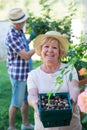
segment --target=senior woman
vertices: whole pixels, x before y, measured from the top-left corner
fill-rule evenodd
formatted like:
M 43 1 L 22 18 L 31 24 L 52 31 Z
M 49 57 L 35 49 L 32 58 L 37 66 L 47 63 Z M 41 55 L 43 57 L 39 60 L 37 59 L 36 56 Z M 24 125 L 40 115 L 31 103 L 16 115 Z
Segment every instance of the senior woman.
M 69 67 L 69 73 L 66 73 L 63 77 L 63 82 L 59 92 L 69 92 L 70 94 L 70 98 L 72 99 L 73 103 L 73 110 L 72 119 L 70 125 L 70 126 L 57 127 L 45 128 L 43 126 L 42 122 L 40 121 L 38 109 L 38 94 L 41 93 L 46 93 L 51 91 L 52 90 L 58 91 L 55 89 L 59 87 L 57 86 L 59 85 L 55 86 L 56 78 L 59 74 L 60 71 L 58 71 L 59 69 L 65 67 L 63 66 L 67 65 L 61 62 L 61 58 L 65 57 L 69 47 L 68 40 L 62 35 L 58 32 L 54 31 L 49 31 L 45 34 L 42 34 L 36 37 L 36 38 L 34 41 L 34 48 L 37 55 L 41 56 L 41 58 L 43 62 L 43 64 L 37 68 L 28 73 L 27 86 L 28 84 L 28 103 L 33 107 L 35 111 L 34 115 L 35 123 L 35 130 L 82 130 L 82 127 L 80 121 L 80 116 L 78 107 L 76 103 L 79 92 L 78 87 L 78 77 L 75 68 L 72 70 Z M 74 75 L 72 81 L 70 82 L 68 78 L 70 72 L 71 70 L 73 75 Z

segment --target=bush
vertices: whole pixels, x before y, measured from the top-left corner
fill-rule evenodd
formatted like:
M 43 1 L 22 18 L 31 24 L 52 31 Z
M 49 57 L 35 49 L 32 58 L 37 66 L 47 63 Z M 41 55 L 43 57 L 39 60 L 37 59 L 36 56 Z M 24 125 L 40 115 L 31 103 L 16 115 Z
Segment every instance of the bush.
M 27 21 L 27 32 L 25 33 L 31 33 L 33 29 L 37 35 L 40 34 L 42 34 L 50 30 L 55 30 L 61 33 L 62 34 L 66 34 L 70 40 L 71 34 L 71 23 L 72 19 L 75 14 L 76 10 L 75 5 L 72 3 L 70 3 L 69 7 L 68 11 L 69 9 L 69 15 L 66 16 L 61 19 L 53 19 L 53 16 L 49 15 L 52 13 L 50 13 L 51 11 L 51 7 L 54 1 L 55 3 L 55 0 L 52 0 L 52 2 L 49 1 L 49 6 L 48 3 L 46 0 L 41 1 L 43 0 L 40 0 L 40 4 L 42 7 L 41 14 L 43 15 L 39 17 L 36 17 L 32 14 L 34 13 L 29 13 L 29 17 Z

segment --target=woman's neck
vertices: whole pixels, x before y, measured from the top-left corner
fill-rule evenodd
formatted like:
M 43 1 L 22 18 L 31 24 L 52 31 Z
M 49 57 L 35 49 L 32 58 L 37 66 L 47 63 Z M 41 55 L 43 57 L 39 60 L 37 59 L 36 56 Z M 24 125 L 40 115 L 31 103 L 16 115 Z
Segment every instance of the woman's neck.
M 43 64 L 41 67 L 42 70 L 47 73 L 53 73 L 57 71 L 60 67 L 61 63 L 59 63 L 61 62 L 57 63 L 53 65 Z

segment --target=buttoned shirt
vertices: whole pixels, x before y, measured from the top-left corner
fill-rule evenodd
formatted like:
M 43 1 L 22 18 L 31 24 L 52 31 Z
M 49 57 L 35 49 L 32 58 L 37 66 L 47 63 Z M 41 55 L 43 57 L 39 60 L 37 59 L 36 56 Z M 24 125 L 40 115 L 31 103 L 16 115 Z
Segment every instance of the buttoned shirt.
M 18 54 L 21 50 L 25 48 L 26 50 L 26 46 L 24 42 L 22 34 L 23 33 L 20 29 L 19 31 L 14 29 L 12 26 L 9 31 L 8 32 L 8 33 L 6 37 L 6 41 L 5 41 L 7 49 L 7 66 L 9 74 L 12 78 L 22 81 L 20 80 L 25 81 L 26 81 L 27 77 L 27 73 L 29 72 L 29 64 L 28 60 L 25 60 L 21 58 Z

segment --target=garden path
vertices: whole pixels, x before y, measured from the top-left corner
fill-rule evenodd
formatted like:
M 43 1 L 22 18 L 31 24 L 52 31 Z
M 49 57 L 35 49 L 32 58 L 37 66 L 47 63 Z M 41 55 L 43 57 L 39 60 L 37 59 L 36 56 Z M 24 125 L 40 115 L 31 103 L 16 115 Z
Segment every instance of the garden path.
M 6 52 L 5 41 L 5 37 L 7 32 L 10 25 L 8 21 L 0 21 L 0 59 L 2 59 L 6 57 Z

